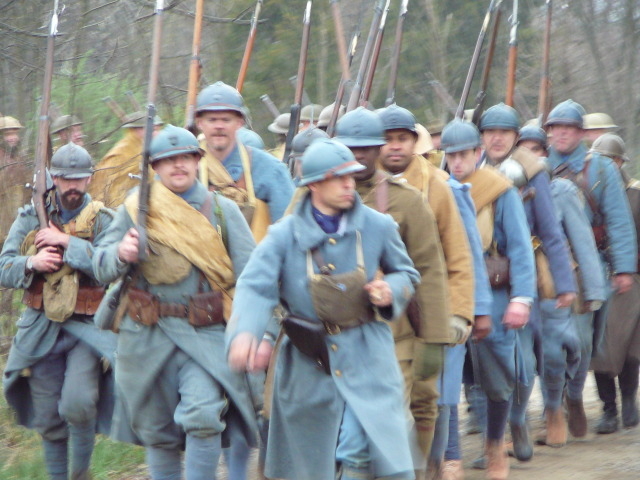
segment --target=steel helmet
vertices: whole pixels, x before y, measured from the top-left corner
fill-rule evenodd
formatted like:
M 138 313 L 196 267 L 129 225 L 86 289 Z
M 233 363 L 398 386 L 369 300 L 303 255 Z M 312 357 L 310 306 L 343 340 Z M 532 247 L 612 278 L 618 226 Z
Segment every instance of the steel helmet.
M 71 126 L 82 125 L 82 122 L 76 117 L 72 115 L 62 115 L 53 121 L 50 127 L 50 134 L 54 134 L 71 127 Z
M 592 113 L 590 114 L 583 115 L 583 129 L 587 130 L 596 129 L 614 129 L 618 128 L 609 115 L 605 113 Z
M 429 152 L 434 149 L 434 147 L 431 136 L 427 128 L 419 123 L 415 125 L 418 135 L 418 137 L 414 147 L 414 153 L 421 155 L 423 155 Z
M 124 117 L 123 122 L 122 128 L 145 128 L 146 124 L 146 120 L 147 112 L 143 110 L 128 114 Z M 158 126 L 165 125 L 161 118 L 157 115 L 155 115 L 153 125 Z
M 51 166 L 49 170 L 52 177 L 62 177 L 66 179 L 76 179 L 89 177 L 93 174 L 92 161 L 90 154 L 84 148 L 73 143 L 69 142 L 56 150 L 51 159 Z
M 591 148 L 591 151 L 597 152 L 605 156 L 612 158 L 616 157 L 621 158 L 624 162 L 629 161 L 629 158 L 626 153 L 626 147 L 624 141 L 620 136 L 610 133 L 605 133 L 597 138 L 594 142 Z
M 302 156 L 301 177 L 298 185 L 302 186 L 332 178 L 351 174 L 366 169 L 355 158 L 352 152 L 344 145 L 330 139 L 319 139 L 312 143 Z
M 578 103 L 570 99 L 560 103 L 553 108 L 549 114 L 545 123 L 545 126 L 558 125 L 565 125 L 574 126 L 579 128 L 583 128 L 583 117 L 586 113 L 583 107 Z
M 0 131 L 7 130 L 20 129 L 24 128 L 16 118 L 9 116 L 0 117 Z
M 518 113 L 514 108 L 503 103 L 500 103 L 489 108 L 482 114 L 479 127 L 480 131 L 491 129 L 509 130 L 518 132 L 520 127 L 520 121 Z
M 321 113 L 323 109 L 322 105 L 316 104 L 310 104 L 305 106 L 301 109 L 300 116 L 300 121 L 308 121 L 312 122 L 315 121 L 317 122 Z
M 158 133 L 153 139 L 150 146 L 151 161 L 152 165 L 156 161 L 180 154 L 194 154 L 200 157 L 205 153 L 200 147 L 196 137 L 190 132 L 183 128 L 174 126 L 169 124 Z
M 363 107 L 359 107 L 354 110 L 347 113 L 336 123 L 336 134 L 335 139 L 348 147 L 360 147 L 381 146 L 385 144 L 384 133 L 384 125 L 379 115 Z
M 335 102 L 322 109 L 318 118 L 317 126 L 320 128 L 325 128 L 329 125 L 334 108 Z M 344 105 L 341 105 L 338 111 L 337 120 L 341 119 L 343 115 L 344 116 L 346 109 Z
M 519 132 L 519 138 L 517 144 L 521 142 L 526 140 L 538 142 L 545 148 L 547 147 L 547 134 L 544 129 L 538 127 L 536 123 L 535 125 L 528 125 L 521 128 Z
M 241 143 L 246 146 L 259 149 L 264 150 L 265 146 L 264 142 L 258 133 L 243 126 L 236 131 L 236 139 Z
M 280 115 L 267 127 L 269 131 L 278 134 L 287 134 L 289 128 L 291 113 L 284 113 Z
M 295 135 L 292 141 L 292 154 L 296 156 L 301 156 L 312 143 L 318 139 L 328 139 L 329 137 L 326 132 L 314 126 Z
M 224 111 L 233 111 L 239 113 L 244 119 L 246 116 L 246 112 L 242 95 L 235 88 L 220 81 L 215 83 L 204 88 L 197 96 L 197 100 L 196 115 L 203 112 Z
M 415 116 L 410 111 L 395 104 L 393 104 L 383 109 L 379 110 L 378 114 L 382 120 L 385 131 L 389 130 L 402 129 L 408 130 L 416 135 L 418 134 L 415 126 L 416 122 Z
M 481 145 L 480 134 L 476 126 L 472 123 L 458 119 L 455 119 L 446 125 L 442 132 L 441 139 L 441 148 L 445 153 L 454 153 L 466 150 L 475 149 Z

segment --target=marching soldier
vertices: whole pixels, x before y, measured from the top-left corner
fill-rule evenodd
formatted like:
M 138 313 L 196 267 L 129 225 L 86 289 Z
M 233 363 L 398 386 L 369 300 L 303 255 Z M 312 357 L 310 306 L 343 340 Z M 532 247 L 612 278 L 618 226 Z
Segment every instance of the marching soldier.
M 329 125 L 334 108 L 335 102 L 323 108 L 318 118 L 317 127 L 322 130 L 326 131 Z M 337 120 L 339 120 L 345 115 L 346 107 L 343 105 L 341 105 L 338 111 L 338 115 Z
M 70 143 L 58 149 L 52 158 L 50 171 L 55 189 L 51 203 L 47 208 L 50 220 L 49 228 L 39 229 L 34 206 L 28 205 L 20 210 L 0 255 L 0 282 L 4 287 L 25 288 L 24 302 L 27 307 L 18 322 L 18 331 L 9 355 L 3 379 L 5 395 L 9 404 L 16 410 L 19 423 L 36 430 L 42 438 L 46 468 L 51 480 L 68 480 L 68 450 L 71 450 L 71 479 L 88 480 L 90 463 L 96 432 L 108 433 L 112 415 L 111 366 L 114 361 L 116 341 L 114 333 L 98 331 L 94 326 L 92 318 L 104 294 L 104 289 L 94 275 L 92 267 L 94 244 L 102 239 L 112 220 L 112 212 L 105 209 L 102 203 L 93 200 L 86 192 L 92 173 L 92 157 L 81 147 Z
M 616 402 L 616 392 L 615 379 L 617 375 L 621 398 L 621 414 L 623 428 L 635 427 L 639 423 L 637 401 L 640 354 L 640 287 L 638 275 L 634 273 L 632 287 L 628 292 L 613 296 L 608 312 L 606 329 L 602 349 L 592 360 L 591 367 L 594 371 L 599 396 L 603 403 L 603 414 L 596 428 L 597 432 L 603 434 L 612 433 L 618 429 L 618 412 Z M 624 142 L 619 136 L 609 133 L 605 133 L 593 142 L 592 151 L 611 158 L 622 175 L 635 226 L 637 239 L 640 234 L 640 182 L 630 176 L 622 166 L 629 161 Z
M 421 191 L 426 198 L 436 219 L 447 270 L 450 321 L 462 329 L 472 325 L 474 317 L 473 275 L 472 259 L 463 223 L 452 192 L 446 181 L 447 174 L 433 166 L 423 157 L 415 153 L 415 145 L 418 137 L 415 125 L 415 118 L 411 112 L 394 104 L 382 110 L 379 114 L 384 126 L 386 143 L 381 149 L 381 166 L 400 181 L 404 181 Z M 428 379 L 422 378 L 413 384 L 412 395 L 412 410 L 416 423 L 419 443 L 424 457 L 429 457 L 435 422 L 437 417 L 438 380 L 442 363 Z M 484 317 L 475 326 L 476 330 L 486 332 L 488 327 L 488 318 Z M 430 344 L 429 349 L 433 359 L 444 357 L 435 355 L 435 344 Z
M 285 165 L 264 151 L 252 148 L 248 148 L 236 139 L 236 132 L 245 124 L 245 109 L 243 99 L 239 92 L 234 88 L 220 81 L 207 87 L 200 92 L 197 99 L 196 124 L 205 137 L 200 144 L 205 153 L 199 168 L 199 176 L 201 183 L 235 201 L 240 207 L 252 230 L 256 241 L 260 241 L 264 236 L 269 225 L 281 218 L 291 198 L 293 191 L 293 184 Z
M 288 132 L 291 113 L 282 113 L 266 128 L 277 136 L 277 145 L 272 149 L 268 150 L 269 153 L 279 160 L 283 160 L 284 153 L 286 145 L 286 136 Z
M 238 283 L 233 308 L 233 318 L 228 332 L 229 362 L 234 369 L 249 370 L 265 367 L 268 359 L 256 354 L 257 340 L 261 338 L 275 308 L 281 300 L 288 310 L 276 356 L 272 363 L 274 386 L 265 474 L 270 478 L 321 480 L 336 478 L 336 461 L 342 461 L 339 478 L 346 480 L 374 477 L 413 479 L 414 475 L 402 398 L 402 378 L 394 355 L 392 335 L 387 320 L 395 320 L 405 309 L 413 293 L 412 283 L 419 281 L 419 275 L 412 267 L 393 220 L 364 206 L 356 193 L 352 175 L 364 169 L 345 146 L 329 139 L 318 139 L 303 154 L 301 185 L 309 188 L 292 213 L 270 228 L 269 233 L 256 249 Z M 345 461 L 355 457 L 363 460 L 355 464 Z
M 310 104 L 303 107 L 300 112 L 300 126 L 299 131 L 303 131 L 313 126 L 317 127 L 318 125 L 319 117 L 323 109 L 322 105 L 316 104 Z
M 574 262 L 580 266 L 574 271 L 580 291 L 579 298 L 571 308 L 557 308 L 555 299 L 540 299 L 540 310 L 542 321 L 542 346 L 544 367 L 543 372 L 539 372 L 543 391 L 545 422 L 545 428 L 537 438 L 537 443 L 557 448 L 566 445 L 568 433 L 562 401 L 567 378 L 573 377 L 580 363 L 580 343 L 574 317 L 574 311 L 582 310 L 585 304 L 595 308 L 605 300 L 605 281 L 600 264 L 599 254 L 594 241 L 590 223 L 584 211 L 583 201 L 575 185 L 566 179 L 556 177 L 551 181 L 550 188 L 557 217 L 566 236 Z M 534 125 L 521 128 L 517 146 L 531 150 L 537 157 L 547 157 L 547 135 L 543 129 Z
M 470 346 L 478 381 L 487 396 L 487 419 L 485 449 L 487 460 L 487 478 L 491 480 L 503 480 L 508 477 L 509 465 L 504 446 L 504 433 L 509 416 L 510 400 L 518 382 L 533 382 L 526 377 L 526 371 L 517 367 L 524 361 L 516 330 L 523 328 L 529 320 L 531 306 L 535 297 L 535 268 L 527 218 L 519 194 L 510 181 L 491 167 L 477 168 L 481 153 L 479 132 L 473 123 L 455 120 L 445 127 L 442 136 L 442 145 L 449 170 L 457 181 L 471 184 L 471 193 L 477 212 L 477 220 L 493 295 L 491 333 L 482 340 Z
M 633 220 L 620 175 L 612 161 L 595 151 L 588 156 L 584 140 L 583 120 L 584 110 L 581 105 L 571 100 L 565 100 L 552 109 L 545 124 L 549 129 L 550 145 L 547 163 L 554 177 L 563 177 L 573 181 L 585 198 L 585 212 L 591 224 L 597 246 L 601 253 L 602 270 L 608 272 L 615 295 L 625 294 L 633 287 L 633 276 L 637 268 L 637 245 Z M 587 432 L 587 421 L 582 398 L 582 394 L 593 350 L 597 351 L 603 335 L 606 317 L 606 305 L 593 313 L 594 305 L 588 304 L 576 318 L 581 345 L 581 361 L 576 375 L 567 382 L 566 398 L 568 413 L 568 428 L 573 437 L 584 437 Z
M 112 147 L 98 164 L 89 191 L 92 197 L 103 202 L 107 207 L 115 209 L 123 203 L 130 190 L 139 185 L 140 167 L 143 150 L 144 133 L 146 114 L 144 110 L 127 115 L 121 128 L 126 129 L 123 138 Z M 164 124 L 159 116 L 154 119 L 154 133 Z
M 116 439 L 127 441 L 135 440 L 145 446 L 152 479 L 182 478 L 181 452 L 184 448 L 186 478 L 211 478 L 221 453 L 221 435 L 225 428 L 238 428 L 250 446 L 255 445 L 257 424 L 245 376 L 231 372 L 227 365 L 224 352 L 225 325 L 229 315 L 231 300 L 230 293 L 254 246 L 252 235 L 236 204 L 216 193 L 211 193 L 197 180 L 198 166 L 202 152 L 195 137 L 187 130 L 169 125 L 154 138 L 150 147 L 152 167 L 158 178 L 152 182 L 148 207 L 148 229 L 149 253 L 146 260 L 139 261 L 139 236 L 135 226 L 139 205 L 137 192 L 132 193 L 118 211 L 110 229 L 97 245 L 94 261 L 97 278 L 111 283 L 133 266 L 131 286 L 123 293 L 127 308 L 119 326 L 116 372 L 117 413 L 113 433 Z
M 605 113 L 592 113 L 583 115 L 583 119 L 584 141 L 586 146 L 590 148 L 595 140 L 603 134 L 612 132 L 618 128 L 609 115 Z
M 83 123 L 76 117 L 72 115 L 62 115 L 53 121 L 50 128 L 50 135 L 57 135 L 58 141 L 58 148 L 63 145 L 72 142 L 80 146 L 84 147 L 84 137 L 82 129 Z
M 536 297 L 541 300 L 553 299 L 555 308 L 568 310 L 576 297 L 576 288 L 566 240 L 556 216 L 545 165 L 539 158 L 526 149 L 516 147 L 520 125 L 519 115 L 514 108 L 501 103 L 486 110 L 481 117 L 480 128 L 486 164 L 493 166 L 508 177 L 521 192 L 530 229 L 534 244 L 537 267 L 539 291 Z M 512 403 L 510 422 L 514 453 L 519 460 L 526 461 L 534 454 L 525 416 L 529 398 L 532 392 L 536 369 L 536 358 L 533 345 L 540 342 L 540 321 L 538 317 L 539 307 L 533 309 L 533 321 L 517 333 L 524 356 L 528 384 L 520 384 Z M 537 369 L 542 372 L 541 356 L 537 355 L 539 363 Z

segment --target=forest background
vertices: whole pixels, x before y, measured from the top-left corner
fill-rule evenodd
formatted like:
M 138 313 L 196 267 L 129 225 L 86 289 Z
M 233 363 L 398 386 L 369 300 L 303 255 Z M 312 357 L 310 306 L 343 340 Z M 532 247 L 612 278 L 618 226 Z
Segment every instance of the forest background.
M 52 100 L 57 114 L 76 114 L 84 123 L 86 145 L 97 161 L 119 138 L 119 122 L 101 99 L 110 95 L 128 111 L 133 111 L 125 93 L 130 90 L 143 106 L 146 98 L 152 39 L 154 0 L 59 0 L 63 7 L 56 44 Z M 553 15 L 550 66 L 552 104 L 570 98 L 582 104 L 588 112 L 607 112 L 613 117 L 633 159 L 640 140 L 637 132 L 640 115 L 638 44 L 640 37 L 640 3 L 635 0 L 567 0 L 553 3 Z M 432 86 L 436 80 L 458 103 L 476 40 L 490 0 L 410 0 L 399 66 L 396 103 L 412 110 L 423 124 L 452 119 L 451 110 Z M 26 127 L 23 143 L 27 151 L 33 151 L 42 85 L 47 35 L 53 0 L 3 0 L 0 4 L 0 112 L 17 117 Z M 274 119 L 259 99 L 267 93 L 282 112 L 289 111 L 295 91 L 288 79 L 297 72 L 305 0 L 265 0 L 243 95 L 251 113 L 253 127 L 270 147 L 277 140 L 265 128 Z M 201 49 L 202 73 L 201 88 L 220 79 L 235 86 L 255 4 L 254 0 L 206 0 Z M 195 0 L 166 0 L 165 6 L 157 108 L 164 121 L 184 125 L 188 68 L 191 57 Z M 545 18 L 545 0 L 524 0 L 519 2 L 518 54 L 516 102 L 524 121 L 537 112 Z M 312 8 L 311 40 L 304 88 L 313 102 L 325 105 L 333 102 L 341 76 L 330 1 L 315 1 Z M 361 33 L 352 68 L 352 78 L 357 72 L 376 1 L 372 0 L 343 0 L 340 4 L 347 45 L 356 31 Z M 487 107 L 504 100 L 512 2 L 505 0 L 486 104 Z M 384 106 L 400 0 L 391 0 L 386 31 L 370 99 L 374 107 Z M 482 57 L 466 108 L 472 108 L 482 65 Z

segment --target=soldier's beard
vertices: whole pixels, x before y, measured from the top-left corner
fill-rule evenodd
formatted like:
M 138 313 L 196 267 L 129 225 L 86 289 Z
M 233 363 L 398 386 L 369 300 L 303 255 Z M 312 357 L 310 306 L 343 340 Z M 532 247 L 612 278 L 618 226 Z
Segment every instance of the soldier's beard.
M 74 210 L 80 207 L 84 200 L 84 193 L 77 190 L 73 189 L 63 193 L 60 197 L 60 202 L 63 207 L 68 210 Z M 76 195 L 75 197 L 71 197 L 71 195 Z
M 20 144 L 20 142 L 17 144 L 13 146 L 4 141 L 0 141 L 0 147 L 4 150 L 5 154 L 11 157 L 12 157 L 16 156 L 19 152 Z

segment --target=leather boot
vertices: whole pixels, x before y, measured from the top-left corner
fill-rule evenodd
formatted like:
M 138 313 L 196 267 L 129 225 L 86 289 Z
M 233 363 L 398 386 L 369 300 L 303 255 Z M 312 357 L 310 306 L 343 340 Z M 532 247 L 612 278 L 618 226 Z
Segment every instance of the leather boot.
M 526 422 L 521 425 L 514 423 L 510 423 L 513 446 L 514 457 L 520 461 L 529 461 L 533 455 L 533 446 L 529 434 Z
M 463 466 L 461 460 L 449 460 L 444 463 L 442 473 L 441 480 L 464 480 L 464 471 Z
M 545 444 L 551 447 L 557 448 L 565 446 L 567 441 L 567 425 L 562 407 L 556 410 L 545 410 L 546 436 Z
M 486 478 L 489 480 L 507 480 L 509 472 L 509 459 L 504 447 L 504 440 L 487 440 L 485 448 L 487 459 L 487 463 Z
M 637 426 L 639 423 L 639 419 L 638 408 L 637 404 L 636 395 L 622 395 L 622 423 L 625 428 L 629 428 Z
M 566 396 L 566 402 L 568 414 L 568 427 L 569 431 L 574 437 L 579 438 L 586 436 L 587 432 L 587 420 L 582 399 L 574 400 Z
M 596 432 L 599 434 L 609 434 L 613 433 L 617 431 L 619 427 L 618 422 L 617 412 L 612 410 L 605 410 L 596 428 Z

